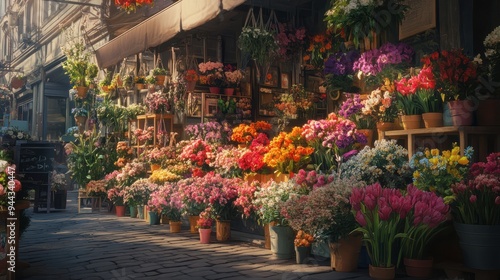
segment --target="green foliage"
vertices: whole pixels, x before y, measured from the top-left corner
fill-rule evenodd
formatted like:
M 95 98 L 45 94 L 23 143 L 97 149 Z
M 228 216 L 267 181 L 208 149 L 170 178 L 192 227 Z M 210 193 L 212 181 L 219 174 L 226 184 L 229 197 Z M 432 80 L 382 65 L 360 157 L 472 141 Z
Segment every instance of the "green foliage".
M 275 56 L 279 48 L 277 43 L 274 38 L 274 34 L 262 28 L 244 27 L 239 37 L 238 42 L 238 46 L 242 52 L 246 53 L 259 64 L 264 64 L 270 60 L 274 56 Z
M 98 132 L 95 130 L 88 133 L 82 134 L 78 137 L 77 141 L 66 144 L 65 149 L 70 152 L 67 159 L 68 165 L 72 178 L 82 187 L 86 186 L 90 180 L 98 180 L 104 178 L 105 175 L 112 172 L 115 168 L 114 163 L 117 159 L 117 156 L 114 145 L 108 141 L 103 141 Z
M 73 44 L 62 49 L 67 59 L 62 64 L 63 69 L 65 70 L 65 74 L 69 75 L 70 82 L 75 86 L 88 86 L 93 80 L 97 75 L 98 71 L 98 67 L 94 63 L 90 62 L 90 52 L 88 52 L 83 41 L 79 41 L 73 43 Z

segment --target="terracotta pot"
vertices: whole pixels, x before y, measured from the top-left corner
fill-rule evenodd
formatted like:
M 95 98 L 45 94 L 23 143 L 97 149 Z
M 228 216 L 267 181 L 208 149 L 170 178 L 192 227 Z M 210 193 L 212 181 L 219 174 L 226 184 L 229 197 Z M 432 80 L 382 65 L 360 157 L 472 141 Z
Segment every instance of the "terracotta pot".
M 145 85 L 141 83 L 136 83 L 135 85 L 136 89 L 141 90 L 145 88 Z
M 80 98 L 86 98 L 88 90 L 89 90 L 89 88 L 84 86 L 77 86 L 76 88 L 77 92 L 77 96 Z
M 404 262 L 406 273 L 408 276 L 420 278 L 428 278 L 432 275 L 433 269 L 433 259 L 426 259 L 422 260 L 418 259 L 414 259 L 404 258 Z
M 358 129 L 358 132 L 363 133 L 366 137 L 367 141 L 366 146 L 374 147 L 374 130 L 372 129 Z
M 123 205 L 115 205 L 115 210 L 117 218 L 118 217 L 124 217 L 125 215 L 125 206 Z
M 196 227 L 197 225 L 197 223 L 200 217 L 197 215 L 190 215 L 189 218 L 190 229 L 190 233 L 198 233 L 198 231 Z
M 473 113 L 475 110 L 474 102 L 470 100 L 458 100 L 454 101 L 449 101 L 448 104 L 451 113 L 452 121 L 454 126 L 469 126 L 473 124 Z
M 443 113 L 435 112 L 431 112 L 427 113 L 423 113 L 422 115 L 422 118 L 424 123 L 424 127 L 427 128 L 438 127 L 442 127 L 443 125 Z
M 421 122 L 422 116 L 420 115 L 403 115 L 402 118 L 403 128 L 406 130 L 415 129 L 419 129 L 421 126 Z
M 231 221 L 229 220 L 217 220 L 216 223 L 216 239 L 219 241 L 226 241 L 230 240 L 231 236 L 231 227 L 230 229 Z
M 201 229 L 198 229 L 200 237 L 200 243 L 203 244 L 208 244 L 210 243 L 211 233 L 212 230 L 210 229 L 205 229 L 199 228 Z
M 379 141 L 382 138 L 381 133 L 382 131 L 386 131 L 395 130 L 396 128 L 396 124 L 393 122 L 377 122 L 376 127 L 377 127 L 378 137 Z
M 220 87 L 211 87 L 213 86 L 209 87 L 210 94 L 211 93 L 216 94 L 220 94 L 220 89 L 221 91 Z
M 169 221 L 170 232 L 173 233 L 177 233 L 181 232 L 181 228 L 182 222 L 180 221 Z
M 224 88 L 224 94 L 228 96 L 232 96 L 234 94 L 234 90 L 236 89 L 232 88 Z
M 163 86 L 166 78 L 166 75 L 157 75 L 156 78 L 156 85 Z
M 356 270 L 358 266 L 358 260 L 362 245 L 362 234 L 353 235 L 348 236 L 344 238 L 339 239 L 338 242 L 329 243 L 330 254 L 331 260 L 331 268 L 336 271 L 341 272 L 351 272 Z
M 386 268 L 388 267 L 378 267 L 372 266 L 370 263 L 369 268 L 369 276 L 374 279 L 379 280 L 388 280 L 395 279 L 395 267 L 393 266 Z

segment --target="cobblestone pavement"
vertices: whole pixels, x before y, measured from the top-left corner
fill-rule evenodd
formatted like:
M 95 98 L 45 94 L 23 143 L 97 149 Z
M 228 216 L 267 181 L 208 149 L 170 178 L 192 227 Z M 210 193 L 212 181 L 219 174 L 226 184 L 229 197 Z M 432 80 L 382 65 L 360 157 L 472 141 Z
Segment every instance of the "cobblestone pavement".
M 327 262 L 312 259 L 309 264 L 298 265 L 292 260 L 279 260 L 273 257 L 271 251 L 233 231 L 231 242 L 217 243 L 213 235 L 211 244 L 200 244 L 198 235 L 189 233 L 188 227 L 183 227 L 183 231 L 177 234 L 169 233 L 169 225 L 151 225 L 143 220 L 126 217 L 119 218 L 112 214 L 104 212 L 89 214 L 78 214 L 76 206 L 76 192 L 69 192 L 68 197 L 68 205 L 66 210 L 48 213 L 33 213 L 31 223 L 20 242 L 19 259 L 29 264 L 28 268 L 18 268 L 17 279 L 41 280 L 50 279 L 120 280 L 137 279 L 228 279 L 278 279 L 287 280 L 298 279 L 311 280 L 334 279 L 353 279 L 357 280 L 370 279 L 365 268 L 352 273 L 333 272 Z

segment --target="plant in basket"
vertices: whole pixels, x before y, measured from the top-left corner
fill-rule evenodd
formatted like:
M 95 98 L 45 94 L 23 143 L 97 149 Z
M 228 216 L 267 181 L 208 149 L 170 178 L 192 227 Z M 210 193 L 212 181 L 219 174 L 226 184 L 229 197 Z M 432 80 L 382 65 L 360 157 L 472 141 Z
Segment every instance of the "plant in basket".
M 412 179 L 412 171 L 408 162 L 408 150 L 397 144 L 397 140 L 389 140 L 384 139 L 375 141 L 374 147 L 365 147 L 358 153 L 341 165 L 341 177 L 354 177 L 368 184 L 380 183 L 384 186 L 392 188 L 396 188 L 407 185 Z
M 435 192 L 439 196 L 443 197 L 446 203 L 450 203 L 454 197 L 450 186 L 461 181 L 467 173 L 473 153 L 472 147 L 467 147 L 462 155 L 460 155 L 460 147 L 455 144 L 451 150 L 427 149 L 415 153 L 410 160 L 410 166 L 413 171 L 413 184 L 418 188 L 427 191 Z
M 310 156 L 314 153 L 314 148 L 308 146 L 306 140 L 307 138 L 303 136 L 303 129 L 299 127 L 294 127 L 290 133 L 282 132 L 271 140 L 269 146 L 269 151 L 264 156 L 263 162 L 271 168 L 275 169 L 278 173 L 287 174 L 291 174 L 295 173 L 300 169 L 305 167 L 311 160 Z
M 357 131 L 355 123 L 347 119 L 339 117 L 334 113 L 330 113 L 326 119 L 318 120 L 310 120 L 303 126 L 302 137 L 304 137 L 308 144 L 313 149 L 312 160 L 316 170 L 320 170 L 326 173 L 328 173 L 337 168 L 338 162 L 343 156 L 344 160 L 358 152 L 356 148 L 361 144 L 366 144 L 366 135 Z

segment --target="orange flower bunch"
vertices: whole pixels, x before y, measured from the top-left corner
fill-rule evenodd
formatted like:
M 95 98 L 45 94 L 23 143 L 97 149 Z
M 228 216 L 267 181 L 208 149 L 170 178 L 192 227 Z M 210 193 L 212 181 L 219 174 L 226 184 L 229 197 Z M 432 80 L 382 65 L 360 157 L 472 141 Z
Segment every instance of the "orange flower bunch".
M 332 52 L 333 47 L 331 30 L 326 32 L 327 33 L 318 34 L 314 36 L 310 39 L 309 47 L 307 48 L 306 53 L 303 57 L 304 63 L 309 65 L 316 69 L 323 69 L 325 61 L 329 56 Z
M 192 69 L 188 69 L 186 72 L 186 73 L 185 77 L 186 81 L 190 82 L 193 81 L 198 81 L 199 78 L 196 70 Z
M 311 245 L 314 241 L 314 237 L 311 235 L 307 233 L 302 230 L 299 230 L 294 241 L 294 245 L 297 247 L 310 247 Z
M 134 154 L 134 153 L 133 149 L 129 147 L 126 141 L 119 141 L 116 146 L 116 150 L 118 157 L 117 161 L 113 164 L 116 164 L 114 165 L 120 168 L 125 166 L 126 163 L 133 158 Z
M 265 163 L 272 168 L 275 168 L 278 172 L 288 174 L 293 173 L 297 173 L 300 169 L 305 167 L 311 161 L 310 156 L 314 151 L 313 147 L 308 147 L 305 139 L 302 135 L 302 127 L 294 127 L 290 133 L 282 132 L 271 140 L 269 146 L 269 150 L 264 156 L 264 163 Z
M 271 130 L 271 124 L 265 121 L 259 121 L 248 124 L 243 123 L 233 129 L 231 137 L 231 140 L 240 143 L 248 143 L 252 141 L 258 134 L 262 132 Z
M 141 7 L 145 5 L 153 5 L 153 0 L 115 0 L 115 5 L 119 8 L 123 9 L 128 12 L 126 13 L 135 12 L 136 9 Z

